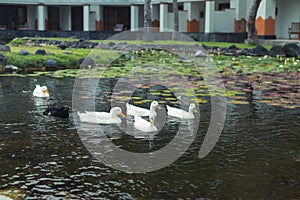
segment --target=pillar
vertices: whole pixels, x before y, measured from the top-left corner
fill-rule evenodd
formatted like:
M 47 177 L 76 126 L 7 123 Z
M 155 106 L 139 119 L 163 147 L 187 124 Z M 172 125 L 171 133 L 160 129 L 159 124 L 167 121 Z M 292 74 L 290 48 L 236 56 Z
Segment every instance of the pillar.
M 97 9 L 94 11 L 96 11 L 95 15 L 95 19 L 96 31 L 103 31 L 104 27 L 103 29 L 103 6 L 101 6 L 99 5 Z
M 98 32 L 99 30 L 99 24 L 98 24 L 100 20 L 100 6 L 96 4 L 92 4 L 91 6 L 90 4 L 89 17 L 89 30 L 92 31 L 96 31 L 97 29 L 97 25 L 98 27 Z
M 256 21 L 256 27 L 258 36 L 262 36 L 264 38 L 270 39 L 275 38 L 275 14 L 276 4 L 276 0 L 262 0 L 258 9 L 258 11 Z
M 160 17 L 159 22 L 160 22 L 159 24 L 160 32 L 163 32 L 168 26 L 167 27 L 168 21 L 168 4 L 164 2 L 161 2 L 160 5 Z
M 188 3 L 184 3 L 184 10 L 186 10 L 188 11 L 187 28 L 187 32 L 199 32 L 199 27 L 200 9 L 200 3 L 198 2 L 186 2 Z
M 247 18 L 248 11 L 247 8 L 247 1 L 243 0 L 236 0 L 235 4 L 236 14 L 234 22 L 234 31 L 237 32 L 247 32 L 247 24 L 246 26 L 247 20 L 246 20 Z
M 89 23 L 90 19 L 90 15 L 89 17 L 90 13 L 90 5 L 88 4 L 84 4 L 83 7 L 83 30 L 85 31 L 89 31 L 90 29 L 90 21 Z
M 131 26 L 131 31 L 134 31 L 139 28 L 138 23 L 139 25 L 139 7 L 136 5 L 131 5 L 131 23 L 130 28 Z
M 152 8 L 152 12 L 151 21 L 152 21 L 151 23 L 152 27 L 159 28 L 159 23 L 160 25 L 159 20 L 159 16 L 160 18 L 159 12 L 159 8 L 160 10 L 159 4 L 151 4 Z
M 37 30 L 42 31 L 44 31 L 48 29 L 48 23 L 46 15 L 47 17 L 47 7 L 44 5 L 41 4 L 37 6 L 37 16 L 38 14 L 36 25 Z
M 215 28 L 214 16 L 215 12 L 215 2 L 213 1 L 206 1 L 205 4 L 205 33 L 207 33 L 214 32 Z

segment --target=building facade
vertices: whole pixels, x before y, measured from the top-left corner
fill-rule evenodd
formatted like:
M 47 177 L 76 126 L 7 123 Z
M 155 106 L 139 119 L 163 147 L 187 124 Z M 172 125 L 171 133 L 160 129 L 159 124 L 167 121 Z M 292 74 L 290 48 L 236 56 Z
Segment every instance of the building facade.
M 70 31 L 78 30 L 87 31 L 115 31 L 117 24 L 121 25 L 121 30 L 135 30 L 143 27 L 144 19 L 144 0 L 51 0 L 1 0 L 0 5 L 0 30 L 34 30 L 43 31 L 52 30 L 61 31 L 59 30 Z M 246 24 L 252 0 L 178 0 L 179 20 L 179 32 L 226 33 L 247 32 L 247 28 Z M 288 38 L 288 29 L 292 22 L 300 22 L 300 0 L 262 0 L 258 12 L 256 20 L 256 27 L 259 36 L 266 38 Z M 166 29 L 173 29 L 173 9 L 172 0 L 158 1 L 160 0 L 151 0 L 152 26 L 159 28 L 160 31 L 166 31 Z

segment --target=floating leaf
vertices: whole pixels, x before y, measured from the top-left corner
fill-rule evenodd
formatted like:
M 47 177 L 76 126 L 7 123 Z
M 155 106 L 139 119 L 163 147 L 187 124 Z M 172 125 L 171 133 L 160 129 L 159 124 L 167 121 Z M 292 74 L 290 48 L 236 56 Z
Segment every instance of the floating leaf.
M 238 100 L 230 100 L 229 103 L 234 104 L 239 104 L 244 105 L 249 104 L 249 102 Z
M 204 99 L 199 98 L 195 98 L 191 100 L 193 100 L 193 101 L 199 104 L 206 103 L 209 101 Z
M 142 97 L 136 96 L 134 96 L 130 97 L 134 100 L 138 100 L 142 99 Z

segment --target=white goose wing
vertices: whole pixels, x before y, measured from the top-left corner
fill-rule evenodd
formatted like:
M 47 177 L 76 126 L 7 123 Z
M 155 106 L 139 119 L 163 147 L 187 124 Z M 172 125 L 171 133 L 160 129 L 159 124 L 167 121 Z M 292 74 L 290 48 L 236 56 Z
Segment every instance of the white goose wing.
M 78 111 L 78 113 L 80 120 L 80 121 L 84 122 L 100 124 L 108 124 L 121 123 L 121 119 L 120 118 L 116 116 L 112 116 L 110 113 L 102 112 L 89 112 L 79 113 Z
M 110 114 L 112 113 L 104 112 L 95 112 L 85 111 L 87 112 L 81 113 L 77 112 L 79 116 L 80 120 L 80 121 L 84 122 L 100 124 L 108 124 L 121 123 L 121 119 L 117 116 L 113 115 Z
M 36 85 L 36 86 L 33 92 L 33 96 L 38 97 L 40 97 L 41 96 L 43 92 L 42 93 L 42 89 L 40 85 Z
M 126 105 L 127 111 L 127 115 L 131 115 L 135 116 L 133 115 L 144 116 L 149 116 L 150 114 L 150 110 L 136 106 L 132 105 L 128 103 Z
M 177 108 L 171 107 L 167 105 L 167 114 L 170 116 L 179 118 L 184 119 L 192 119 L 194 118 L 193 111 L 190 111 L 188 112 L 184 110 Z
M 45 97 L 49 97 L 49 93 L 47 88 L 46 86 L 42 86 L 42 88 L 40 85 L 36 85 L 36 86 L 33 92 L 33 96 L 38 97 L 43 97 L 41 98 Z
M 153 132 L 157 131 L 157 127 L 154 126 L 153 121 L 150 122 L 146 120 L 139 116 L 136 116 L 135 114 L 134 121 L 134 127 L 139 130 L 143 132 Z

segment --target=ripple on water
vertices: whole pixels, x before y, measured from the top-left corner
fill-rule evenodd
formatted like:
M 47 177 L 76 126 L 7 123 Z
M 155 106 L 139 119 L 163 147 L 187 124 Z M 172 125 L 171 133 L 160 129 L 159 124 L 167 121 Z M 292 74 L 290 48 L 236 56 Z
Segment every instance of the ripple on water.
M 289 110 L 265 105 L 258 102 L 241 106 L 235 105 L 229 105 L 224 129 L 216 145 L 210 154 L 203 159 L 198 159 L 198 153 L 210 121 L 210 106 L 202 105 L 200 127 L 196 138 L 188 151 L 172 164 L 163 169 L 147 174 L 126 174 L 107 167 L 89 153 L 83 145 L 77 134 L 77 130 L 73 123 L 73 114 L 69 119 L 63 120 L 42 115 L 43 108 L 35 106 L 32 98 L 16 93 L 12 98 L 1 98 L 0 110 L 5 105 L 13 105 L 17 102 L 23 102 L 21 107 L 16 107 L 17 113 L 0 117 L 1 137 L 0 150 L 1 161 L 5 162 L 5 168 L 0 175 L 1 188 L 14 187 L 24 189 L 27 194 L 26 199 L 148 199 L 158 199 L 163 197 L 167 199 L 182 198 L 182 199 L 207 196 L 214 199 L 239 198 L 246 198 L 253 194 L 253 185 L 257 185 L 255 192 L 258 198 L 264 198 L 263 194 L 276 194 L 279 198 L 284 199 L 285 195 L 289 195 L 288 199 L 295 199 L 297 190 L 297 181 L 299 158 L 299 109 Z M 152 147 L 142 139 L 135 139 L 122 133 L 118 126 L 107 127 L 106 133 L 116 145 L 122 148 L 132 151 L 137 150 L 146 152 L 163 147 L 171 141 L 178 129 L 178 119 L 168 119 L 162 134 L 152 140 Z M 63 102 L 71 102 L 72 83 L 62 80 L 42 78 Z M 79 128 L 88 129 L 82 140 L 86 140 L 94 144 L 99 144 L 97 131 L 100 127 L 82 123 Z M 20 159 L 11 158 L 11 154 L 20 154 Z M 112 86 L 103 82 L 103 87 L 109 88 Z M 182 128 L 189 128 L 188 124 L 182 124 Z M 100 105 L 108 109 L 108 104 Z M 162 197 L 156 194 L 160 190 Z M 180 149 L 180 143 L 176 148 Z

